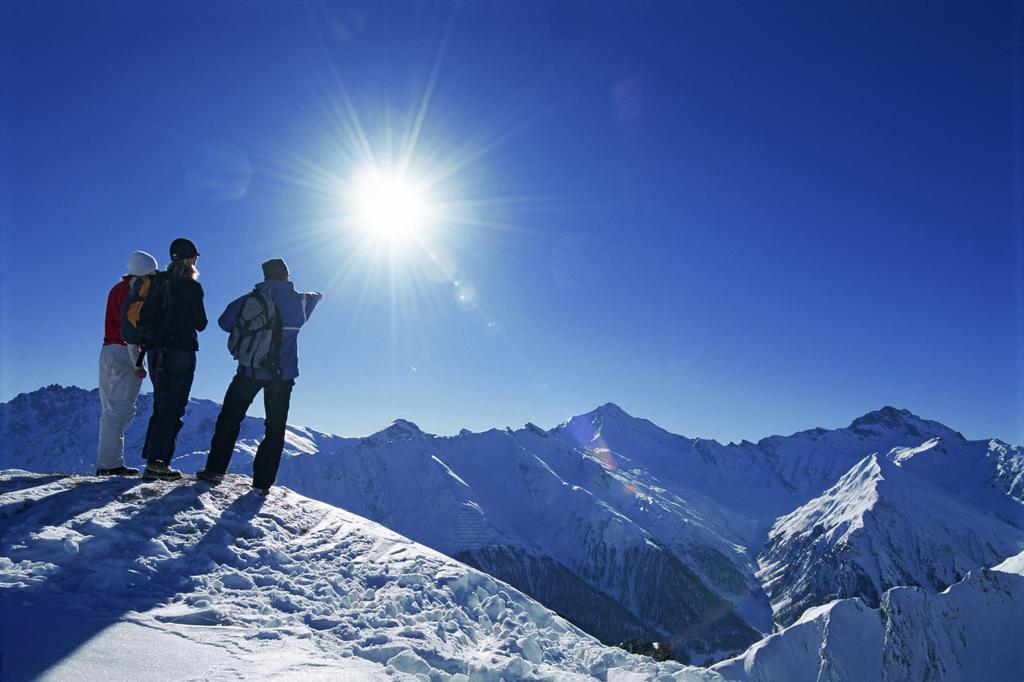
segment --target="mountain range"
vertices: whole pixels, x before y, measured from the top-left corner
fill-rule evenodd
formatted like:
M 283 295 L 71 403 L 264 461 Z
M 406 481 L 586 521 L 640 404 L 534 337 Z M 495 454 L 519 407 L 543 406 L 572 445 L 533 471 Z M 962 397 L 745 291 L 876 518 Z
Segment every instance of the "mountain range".
M 921 603 L 937 608 L 945 589 L 958 584 L 957 594 L 975 594 L 995 566 L 1024 552 L 1024 450 L 995 440 L 971 441 L 944 425 L 889 406 L 859 417 L 846 428 L 810 430 L 731 445 L 675 435 L 610 403 L 547 430 L 536 426 L 436 437 L 403 420 L 365 438 L 345 438 L 290 425 L 279 484 L 364 517 L 510 584 L 608 645 L 634 640 L 669 644 L 678 660 L 705 665 L 718 662 L 721 674 L 778 664 L 778 655 L 748 656 L 773 642 L 855 620 L 867 612 L 894 613 L 891 605 L 919 593 Z M 94 465 L 99 402 L 95 391 L 49 386 L 0 405 L 0 468 L 89 473 Z M 188 472 L 202 466 L 219 405 L 195 399 L 189 405 L 174 464 Z M 261 419 L 245 421 L 231 471 L 246 474 L 262 430 Z M 125 438 L 128 453 L 140 452 L 146 420 L 138 418 Z M 139 397 L 139 414 L 148 416 L 150 396 Z M 819 664 L 827 659 L 826 648 L 818 647 Z

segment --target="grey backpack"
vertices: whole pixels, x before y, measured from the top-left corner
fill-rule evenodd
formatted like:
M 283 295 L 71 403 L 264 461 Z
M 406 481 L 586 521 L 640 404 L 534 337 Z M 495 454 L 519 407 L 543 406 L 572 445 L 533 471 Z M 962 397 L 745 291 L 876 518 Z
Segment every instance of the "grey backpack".
M 279 358 L 281 323 L 275 304 L 270 296 L 257 287 L 244 299 L 228 339 L 228 350 L 242 367 L 264 369 L 278 375 L 280 371 Z

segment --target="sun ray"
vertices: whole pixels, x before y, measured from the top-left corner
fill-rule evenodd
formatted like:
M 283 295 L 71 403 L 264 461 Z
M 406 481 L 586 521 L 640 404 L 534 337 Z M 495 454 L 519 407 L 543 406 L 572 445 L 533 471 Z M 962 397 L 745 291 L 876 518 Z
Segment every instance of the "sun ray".
M 400 157 L 399 173 L 403 174 L 407 173 L 415 155 L 415 151 L 422 129 L 447 47 L 454 25 L 456 15 L 454 9 L 450 15 L 440 42 L 426 87 L 417 112 L 415 120 Z

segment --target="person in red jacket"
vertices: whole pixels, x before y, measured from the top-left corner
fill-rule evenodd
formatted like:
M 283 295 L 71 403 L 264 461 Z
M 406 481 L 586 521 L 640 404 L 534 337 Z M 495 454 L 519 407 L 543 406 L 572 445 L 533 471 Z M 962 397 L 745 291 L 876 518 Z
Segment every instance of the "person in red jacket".
M 124 434 L 134 417 L 136 410 L 135 403 L 147 371 L 135 365 L 140 351 L 137 346 L 129 346 L 121 337 L 121 311 L 125 300 L 129 294 L 132 280 L 138 276 L 153 274 L 158 266 L 154 256 L 142 251 L 134 251 L 128 259 L 128 272 L 110 291 L 107 298 L 104 339 L 99 362 L 99 392 L 101 411 L 96 476 L 123 475 L 133 476 L 139 474 L 139 470 L 124 465 Z

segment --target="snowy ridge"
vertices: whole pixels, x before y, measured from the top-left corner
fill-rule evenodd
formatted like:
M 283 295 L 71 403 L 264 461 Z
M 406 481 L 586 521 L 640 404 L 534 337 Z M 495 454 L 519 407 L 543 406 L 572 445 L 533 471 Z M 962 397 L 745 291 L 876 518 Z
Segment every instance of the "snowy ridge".
M 22 656 L 4 656 L 4 678 L 19 679 L 45 673 L 72 678 L 133 678 L 142 673 L 153 679 L 227 679 L 272 675 L 354 679 L 496 680 L 501 679 L 626 679 L 619 674 L 632 673 L 643 679 L 710 680 L 718 676 L 670 662 L 661 664 L 604 646 L 515 589 L 365 519 L 281 488 L 265 499 L 249 491 L 244 479 L 232 478 L 214 489 L 201 485 L 45 475 L 10 471 L 0 474 L 0 574 L 4 651 L 24 651 Z M 169 669 L 158 655 L 151 664 L 128 651 L 159 646 L 189 653 Z
M 938 594 L 911 587 L 895 587 L 886 592 L 876 610 L 857 599 L 839 600 L 807 610 L 797 622 L 751 647 L 742 655 L 711 668 L 729 680 L 756 682 L 839 682 L 849 680 L 876 680 L 883 681 L 926 680 L 1012 682 L 1021 678 L 1019 647 L 1024 638 L 1024 553 L 994 568 L 971 570 L 961 581 Z
M 0 407 L 0 468 L 17 468 L 39 472 L 68 472 L 91 473 L 95 470 L 100 408 L 97 388 L 89 391 L 80 388 L 51 385 L 30 393 L 20 395 Z M 184 418 L 185 425 L 178 436 L 175 462 L 192 470 L 202 467 L 221 405 L 212 401 L 194 398 L 189 401 Z M 285 452 L 290 455 L 309 454 L 329 450 L 345 439 L 290 424 L 287 429 Z M 146 393 L 137 398 L 137 415 L 125 435 L 125 450 L 128 461 L 138 464 L 152 407 L 152 394 Z M 249 466 L 263 432 L 263 419 L 247 418 L 241 424 L 239 446 L 235 451 L 239 466 Z
M 884 591 L 895 586 L 920 586 L 936 592 L 957 581 L 968 572 L 1024 550 L 1024 530 L 951 500 L 947 494 L 917 478 L 897 464 L 871 454 L 851 469 L 837 484 L 812 501 L 776 521 L 759 557 L 762 581 L 772 599 L 776 620 L 788 625 L 809 607 L 853 594 L 876 607 Z M 908 453 L 899 449 L 892 454 L 898 462 Z

